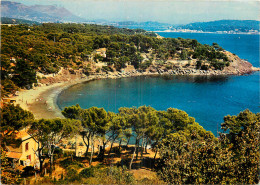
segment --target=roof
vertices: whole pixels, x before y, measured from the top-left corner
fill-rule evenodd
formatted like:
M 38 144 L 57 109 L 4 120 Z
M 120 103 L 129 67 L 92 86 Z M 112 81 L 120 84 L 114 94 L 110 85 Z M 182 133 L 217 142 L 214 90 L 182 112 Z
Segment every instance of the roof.
M 30 135 L 24 130 L 22 130 L 16 133 L 16 139 L 22 139 L 30 137 Z
M 22 149 L 21 145 L 17 147 L 13 144 L 14 145 L 9 145 L 5 147 L 8 149 L 8 153 L 9 152 L 22 153 Z
M 100 48 L 95 50 L 98 52 L 106 52 L 106 48 Z
M 30 138 L 28 137 L 32 137 L 24 130 L 19 130 L 21 131 L 14 131 L 15 133 L 15 139 L 19 139 L 24 140 Z M 4 134 L 10 135 L 14 132 L 12 131 L 8 132 L 7 130 L 3 132 L 5 133 Z
M 20 158 L 22 155 L 22 153 L 12 152 L 7 152 L 6 155 L 8 158 L 20 159 Z

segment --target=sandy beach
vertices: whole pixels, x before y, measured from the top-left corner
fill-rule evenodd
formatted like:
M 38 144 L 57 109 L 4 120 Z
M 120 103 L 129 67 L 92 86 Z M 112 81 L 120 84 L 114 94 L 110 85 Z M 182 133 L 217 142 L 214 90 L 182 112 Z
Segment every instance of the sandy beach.
M 237 75 L 251 72 L 260 70 L 254 67 L 247 62 L 241 60 L 240 63 L 245 63 L 245 65 L 249 65 L 245 70 L 242 65 L 241 69 L 234 69 L 230 66 L 231 70 L 222 70 L 224 71 L 216 70 L 209 71 L 195 70 L 196 69 L 190 70 L 185 69 L 179 70 L 170 70 L 166 72 L 162 71 L 157 72 L 140 72 L 133 70 L 130 72 L 119 73 L 119 72 L 107 74 L 98 74 L 85 77 L 74 75 L 72 79 L 71 76 L 66 76 L 68 81 L 61 81 L 54 83 L 45 84 L 45 85 L 28 90 L 23 90 L 19 91 L 18 96 L 13 97 L 12 99 L 16 100 L 16 104 L 18 104 L 24 109 L 32 112 L 37 120 L 38 119 L 45 118 L 43 119 L 63 118 L 60 110 L 56 103 L 57 98 L 61 91 L 71 86 L 76 84 L 94 80 L 96 79 L 111 78 L 113 79 L 118 78 L 133 77 L 137 76 L 164 75 L 195 75 L 193 76 L 202 75 Z M 62 74 L 61 77 L 65 77 Z
M 89 81 L 95 79 L 92 77 L 88 77 L 90 78 L 76 79 L 72 81 L 56 83 L 47 86 L 36 87 L 33 89 L 27 90 L 23 90 L 19 91 L 19 94 L 13 98 L 12 99 L 16 100 L 16 104 L 18 104 L 24 109 L 32 112 L 33 113 L 35 118 L 38 119 L 45 118 L 43 119 L 63 118 L 61 111 L 57 105 L 56 102 L 57 97 L 61 91 L 75 84 L 84 82 Z
M 35 87 L 33 89 L 27 90 L 23 90 L 25 89 L 20 90 L 17 96 L 12 97 L 12 100 L 15 100 L 17 105 L 19 104 L 22 108 L 29 111 L 33 113 L 34 117 L 37 119 L 43 119 L 64 118 L 59 108 L 56 103 L 57 98 L 60 93 L 65 89 L 71 86 L 76 84 L 94 80 L 96 79 L 111 78 L 116 79 L 114 78 L 128 77 L 146 75 L 158 75 L 158 73 L 152 74 L 151 74 L 135 72 L 128 75 L 124 75 L 120 76 L 115 74 L 105 75 L 93 75 L 85 77 L 76 78 L 72 78 L 68 81 L 62 81 L 46 85 Z

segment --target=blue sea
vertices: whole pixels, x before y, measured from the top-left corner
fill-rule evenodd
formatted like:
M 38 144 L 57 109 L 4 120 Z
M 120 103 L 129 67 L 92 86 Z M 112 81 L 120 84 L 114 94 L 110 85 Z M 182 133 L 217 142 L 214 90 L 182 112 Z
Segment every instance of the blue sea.
M 116 79 L 109 79 L 99 80 L 75 85 L 63 91 L 58 97 L 57 102 L 58 106 L 62 109 L 67 106 L 78 104 L 83 108 L 88 108 L 93 106 L 102 107 L 109 111 L 117 112 L 119 107 L 129 107 L 146 105 L 151 106 L 158 110 L 166 110 L 170 107 L 177 108 L 185 111 L 207 130 L 211 131 L 216 135 L 220 129 L 220 125 L 223 121 L 223 117 L 227 115 L 236 115 L 243 110 L 248 109 L 255 113 L 260 112 L 259 79 L 259 71 L 250 75 L 236 76 L 220 76 L 216 77 L 194 76 L 178 76 L 140 77 Z M 175 38 L 181 37 L 184 38 L 196 39 L 201 43 L 211 45 L 214 41 L 227 50 L 238 55 L 240 58 L 245 59 L 252 63 L 255 67 L 259 67 L 259 35 L 221 34 L 199 33 L 157 33 L 164 37 Z

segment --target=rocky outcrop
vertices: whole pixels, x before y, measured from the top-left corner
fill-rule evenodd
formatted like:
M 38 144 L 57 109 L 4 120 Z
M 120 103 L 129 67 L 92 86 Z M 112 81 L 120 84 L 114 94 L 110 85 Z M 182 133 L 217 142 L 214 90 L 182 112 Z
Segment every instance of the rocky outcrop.
M 225 53 L 228 57 L 229 61 L 231 61 L 229 66 L 224 68 L 223 70 L 215 70 L 211 68 L 207 70 L 202 70 L 194 68 L 196 67 L 194 61 L 169 61 L 176 66 L 173 68 L 167 68 L 168 62 L 165 63 L 165 65 L 155 65 L 154 63 L 145 70 L 137 70 L 131 65 L 127 65 L 126 68 L 121 69 L 121 71 L 107 72 L 99 71 L 101 72 L 95 72 L 87 77 L 83 72 L 83 70 L 79 70 L 67 69 L 62 68 L 58 73 L 48 75 L 38 74 L 36 75 L 40 77 L 39 84 L 44 84 L 48 85 L 49 84 L 69 81 L 73 81 L 85 78 L 86 79 L 90 79 L 113 78 L 118 78 L 139 76 L 150 75 L 241 75 L 254 72 L 260 70 L 260 68 L 256 68 L 252 66 L 252 64 L 248 62 L 229 52 L 225 51 Z M 179 62 L 179 65 L 175 62 Z M 187 62 L 190 64 L 187 66 Z
M 255 71 L 259 71 L 260 69 L 258 68 L 253 67 L 252 64 L 245 60 L 239 58 L 238 56 L 227 51 L 223 52 L 226 54 L 230 62 L 231 60 L 230 65 L 230 66 L 224 68 L 223 71 L 224 73 L 236 75 L 241 75 L 251 73 Z
M 71 81 L 83 78 L 87 77 L 86 76 L 83 72 L 82 70 L 78 70 L 68 69 L 61 68 L 61 69 L 58 73 L 47 75 L 36 75 L 40 77 L 39 81 L 38 79 L 39 84 L 50 84 L 62 82 Z

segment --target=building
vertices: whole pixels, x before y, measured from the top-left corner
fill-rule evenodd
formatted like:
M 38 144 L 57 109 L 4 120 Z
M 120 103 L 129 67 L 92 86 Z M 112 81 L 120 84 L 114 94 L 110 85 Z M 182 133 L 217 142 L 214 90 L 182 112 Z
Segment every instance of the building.
M 38 157 L 37 157 L 35 152 L 36 152 L 38 147 L 38 143 L 25 131 L 27 130 L 22 130 L 15 133 L 15 138 L 17 139 L 21 139 L 21 142 L 19 142 L 19 145 L 15 144 L 10 144 L 6 146 L 7 151 L 6 156 L 8 158 L 13 161 L 13 166 L 15 167 L 20 165 L 25 166 L 33 166 L 37 168 L 39 167 L 39 162 Z
M 100 48 L 98 50 L 97 48 L 94 52 L 93 51 L 94 55 L 99 55 L 105 58 L 106 58 L 106 48 Z

